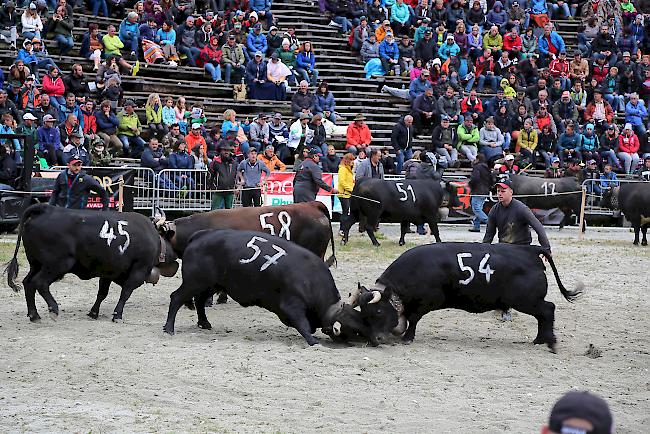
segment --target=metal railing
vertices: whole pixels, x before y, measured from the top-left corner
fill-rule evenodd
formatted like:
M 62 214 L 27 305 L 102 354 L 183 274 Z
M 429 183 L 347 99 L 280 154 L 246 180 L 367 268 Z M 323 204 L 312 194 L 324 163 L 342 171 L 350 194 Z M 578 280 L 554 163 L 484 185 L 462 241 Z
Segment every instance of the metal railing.
M 582 186 L 586 191 L 585 213 L 591 215 L 598 215 L 619 217 L 620 213 L 620 210 L 607 208 L 601 206 L 604 192 L 611 188 L 619 186 L 626 183 L 633 183 L 646 182 L 641 180 L 627 179 L 606 180 L 598 179 L 588 179 L 583 181 Z
M 156 206 L 164 210 L 171 211 L 197 211 L 210 210 L 212 198 L 212 194 L 213 187 L 209 179 L 209 174 L 207 170 L 165 169 L 157 173 L 157 189 Z

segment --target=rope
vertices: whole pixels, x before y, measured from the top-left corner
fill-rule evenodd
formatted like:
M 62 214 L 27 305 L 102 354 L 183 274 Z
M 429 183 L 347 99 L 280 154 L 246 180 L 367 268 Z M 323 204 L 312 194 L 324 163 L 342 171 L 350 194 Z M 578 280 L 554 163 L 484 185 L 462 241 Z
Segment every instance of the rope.
M 47 192 L 30 191 L 12 190 L 4 190 L 0 189 L 0 193 L 7 193 L 22 194 L 41 195 L 47 195 L 51 193 Z
M 545 197 L 552 196 L 565 195 L 578 194 L 582 194 L 582 191 L 572 191 L 570 192 L 557 192 L 549 194 L 540 194 L 518 195 L 514 195 L 511 197 L 515 198 L 536 197 Z M 474 195 L 468 194 L 457 194 L 458 197 L 470 197 Z M 488 197 L 490 196 L 480 195 L 475 195 L 478 196 L 483 196 Z

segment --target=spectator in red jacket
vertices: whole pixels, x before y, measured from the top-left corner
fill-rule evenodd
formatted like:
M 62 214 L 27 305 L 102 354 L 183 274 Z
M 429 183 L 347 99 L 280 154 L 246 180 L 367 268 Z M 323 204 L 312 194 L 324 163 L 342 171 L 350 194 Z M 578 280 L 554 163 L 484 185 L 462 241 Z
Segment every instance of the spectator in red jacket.
M 482 124 L 483 114 L 484 111 L 482 101 L 478 96 L 476 90 L 471 90 L 469 95 L 461 100 L 461 113 L 466 114 L 471 114 L 475 124 L 480 125 Z
M 550 75 L 554 78 L 559 78 L 561 82 L 563 90 L 570 90 L 570 80 L 568 79 L 569 69 L 569 63 L 566 57 L 566 52 L 561 51 L 557 58 L 553 59 L 550 63 L 549 67 Z
M 203 66 L 206 72 L 210 74 L 213 81 L 217 83 L 222 81 L 220 63 L 222 55 L 222 50 L 219 44 L 219 39 L 216 35 L 211 37 L 209 43 L 202 48 L 197 61 L 197 66 Z
M 514 25 L 509 32 L 504 35 L 503 40 L 503 50 L 509 52 L 511 56 L 519 60 L 521 56 L 520 54 L 522 49 L 522 42 L 521 38 L 518 33 L 518 28 Z
M 633 132 L 631 123 L 626 123 L 622 132 L 619 136 L 618 156 L 623 162 L 626 174 L 632 174 L 638 165 L 639 161 L 639 156 L 638 152 L 640 148 L 640 143 L 637 135 Z
M 43 78 L 42 83 L 42 92 L 47 94 L 50 98 L 50 103 L 58 110 L 61 105 L 65 105 L 65 86 L 63 80 L 57 67 L 51 65 L 48 72 Z
M 83 126 L 84 144 L 88 143 L 93 144 L 97 140 L 101 140 L 97 135 L 97 124 L 95 114 L 95 109 L 94 102 L 89 100 L 85 104 L 80 107 L 80 109 L 83 119 L 81 123 Z M 90 152 L 92 149 L 92 147 L 87 145 L 86 147 Z

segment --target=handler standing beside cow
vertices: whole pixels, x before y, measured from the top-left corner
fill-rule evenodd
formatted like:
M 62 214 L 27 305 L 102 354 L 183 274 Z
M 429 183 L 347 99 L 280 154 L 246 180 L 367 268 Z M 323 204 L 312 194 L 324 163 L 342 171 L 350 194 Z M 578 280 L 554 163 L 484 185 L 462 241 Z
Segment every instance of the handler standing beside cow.
M 322 170 L 318 165 L 320 155 L 318 149 L 312 148 L 309 152 L 308 156 L 302 163 L 294 178 L 293 193 L 294 203 L 315 201 L 319 188 L 321 188 L 334 194 L 338 194 L 338 190 L 325 183 L 322 179 Z
M 109 204 L 109 199 L 106 190 L 91 176 L 81 170 L 82 164 L 82 160 L 78 158 L 72 158 L 68 164 L 67 169 L 60 172 L 56 179 L 54 187 L 49 202 L 50 205 L 74 209 L 82 209 L 86 208 L 88 196 L 92 190 L 100 196 L 104 211 L 108 210 Z

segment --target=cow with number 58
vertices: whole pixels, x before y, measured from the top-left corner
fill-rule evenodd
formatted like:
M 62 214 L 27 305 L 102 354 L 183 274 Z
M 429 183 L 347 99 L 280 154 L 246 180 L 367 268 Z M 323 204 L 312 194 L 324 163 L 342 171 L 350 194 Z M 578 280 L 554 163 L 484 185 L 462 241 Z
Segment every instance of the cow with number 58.
M 428 312 L 448 308 L 453 308 L 478 313 L 494 310 L 506 310 L 511 308 L 537 318 L 538 330 L 533 344 L 547 344 L 551 350 L 555 351 L 556 338 L 553 330 L 555 304 L 545 300 L 547 293 L 547 278 L 540 254 L 549 262 L 562 296 L 571 303 L 582 293 L 580 288 L 570 292 L 563 286 L 553 259 L 545 249 L 539 246 L 514 245 L 510 244 L 440 243 L 440 244 L 420 246 L 409 250 L 396 259 L 377 280 L 373 288 L 367 289 L 361 285 L 350 297 L 349 304 L 360 307 L 363 320 L 371 330 L 370 342 L 376 345 L 390 334 L 401 336 L 404 342 L 413 342 L 418 321 Z
M 343 303 L 327 265 L 312 252 L 286 239 L 254 231 L 243 231 L 227 229 L 202 230 L 191 236 L 183 257 L 181 286 L 171 294 L 169 310 L 164 332 L 174 335 L 176 315 L 180 307 L 189 300 L 194 299 L 200 328 L 211 329 L 205 310 L 205 302 L 213 293 L 223 291 L 242 306 L 258 306 L 275 313 L 285 325 L 295 328 L 311 346 L 319 342 L 313 335 L 317 328 L 336 339 L 347 340 L 357 337 L 367 338 L 368 330 L 361 320 L 361 314 L 350 306 Z
M 30 269 L 23 281 L 29 318 L 32 322 L 40 320 L 35 303 L 35 292 L 39 293 L 46 301 L 51 317 L 56 318 L 59 313 L 59 306 L 50 292 L 50 285 L 70 272 L 83 280 L 99 277 L 99 288 L 96 301 L 87 315 L 94 319 L 98 318 L 100 305 L 107 296 L 111 282 L 117 283 L 122 289 L 120 297 L 113 313 L 113 322 L 121 322 L 124 305 L 133 291 L 145 282 L 156 284 L 160 276 L 173 276 L 178 268 L 177 257 L 168 241 L 161 237 L 150 219 L 138 213 L 99 212 L 94 210 L 77 210 L 38 204 L 29 207 L 22 215 L 15 252 L 6 269 L 9 286 L 17 292 L 21 287 L 15 282 L 19 269 L 17 256 L 22 239 Z

